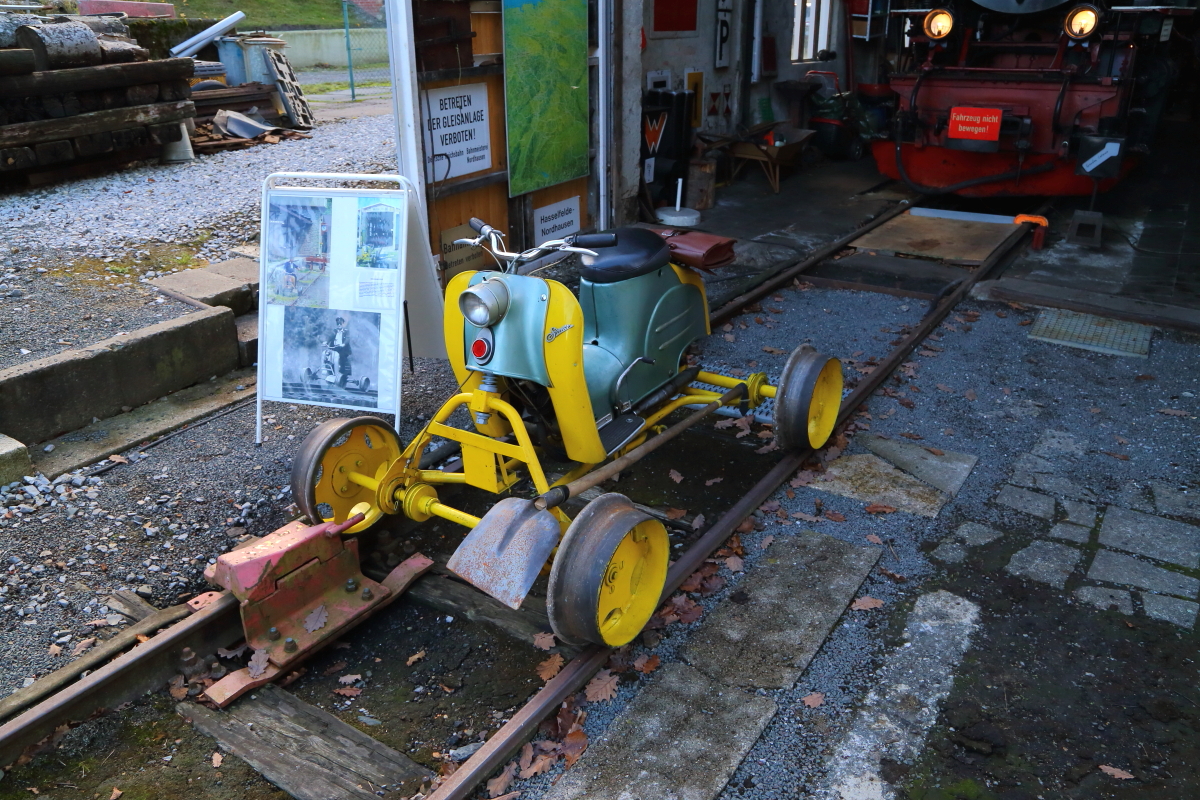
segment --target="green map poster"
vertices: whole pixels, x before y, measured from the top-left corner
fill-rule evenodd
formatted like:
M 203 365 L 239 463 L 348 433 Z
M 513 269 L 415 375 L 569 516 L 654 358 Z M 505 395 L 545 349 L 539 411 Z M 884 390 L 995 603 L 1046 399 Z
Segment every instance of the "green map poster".
M 516 196 L 588 175 L 589 128 L 587 47 L 588 37 L 588 0 L 504 0 L 504 63 L 510 196 Z

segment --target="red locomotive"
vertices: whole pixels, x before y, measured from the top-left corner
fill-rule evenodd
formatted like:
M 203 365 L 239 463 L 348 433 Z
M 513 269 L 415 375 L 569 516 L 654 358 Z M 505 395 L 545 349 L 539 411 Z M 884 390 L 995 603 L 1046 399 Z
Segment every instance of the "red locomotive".
M 897 54 L 888 81 L 899 97 L 892 138 L 871 145 L 880 171 L 921 191 L 979 197 L 1015 195 L 1080 195 L 1110 189 L 1147 152 L 1182 60 L 1195 58 L 1194 9 L 1195 0 L 1175 0 L 1177 5 L 1104 5 L 1095 0 L 1080 4 L 1071 0 L 965 0 L 953 6 L 905 10 L 892 5 L 892 51 Z

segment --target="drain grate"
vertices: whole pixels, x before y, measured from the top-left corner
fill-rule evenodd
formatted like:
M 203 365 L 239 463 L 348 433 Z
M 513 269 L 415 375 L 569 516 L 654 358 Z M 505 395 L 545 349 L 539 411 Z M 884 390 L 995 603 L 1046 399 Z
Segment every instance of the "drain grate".
M 1107 354 L 1148 358 L 1153 328 L 1149 326 L 1060 309 L 1041 309 L 1029 333 L 1029 338 Z

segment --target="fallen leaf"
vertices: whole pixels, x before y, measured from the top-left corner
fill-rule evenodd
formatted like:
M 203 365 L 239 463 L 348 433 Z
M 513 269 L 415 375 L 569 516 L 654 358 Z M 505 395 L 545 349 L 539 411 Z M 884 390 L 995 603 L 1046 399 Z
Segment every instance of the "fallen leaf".
M 128 458 L 118 454 L 108 456 L 108 460 L 112 462 L 122 464 L 126 464 L 130 463 Z
M 1108 765 L 1100 765 L 1099 769 L 1106 774 L 1117 779 L 1124 780 L 1134 779 L 1134 775 L 1124 770 Z
M 547 772 L 553 767 L 557 760 L 557 755 L 539 754 L 528 767 L 522 769 L 519 773 L 519 778 L 526 779 Z M 510 794 L 503 796 L 514 800 L 519 796 L 520 792 L 514 792 Z M 497 800 L 503 800 L 503 798 L 497 798 Z
M 486 788 L 489 798 L 498 798 L 505 793 L 517 773 L 518 763 L 514 760 L 507 765 L 497 776 L 486 783 Z
M 1123 437 L 1118 435 L 1114 435 L 1115 440 L 1122 445 L 1129 445 L 1129 440 Z
M 405 665 L 410 666 L 425 658 L 426 654 L 426 650 L 422 649 L 408 658 Z
M 548 651 L 555 646 L 556 642 L 555 633 L 542 631 L 536 634 L 533 639 L 534 646 L 540 649 Z
M 755 450 L 755 454 L 764 454 L 775 451 L 780 449 L 779 443 L 773 439 L 770 443 Z
M 584 691 L 586 699 L 590 702 L 609 701 L 615 698 L 617 693 L 618 677 L 609 670 L 603 668 L 596 675 L 585 687 Z
M 680 509 L 669 507 L 664 515 L 670 520 L 679 520 L 687 514 L 687 509 Z
M 924 349 L 918 350 L 918 355 L 925 357 L 937 357 L 938 353 L 930 350 Z
M 902 437 L 912 440 L 922 440 L 923 436 L 913 433 L 907 432 L 903 432 L 899 434 Z
M 683 477 L 676 469 L 671 469 L 669 472 L 669 476 L 671 480 L 678 484 L 682 482 Z
M 768 346 L 763 346 L 761 351 L 768 353 L 778 355 L 786 355 L 788 351 L 779 348 Z
M 97 639 L 95 637 L 91 637 L 79 641 L 72 650 L 72 655 L 77 656 L 89 649 L 96 643 Z
M 731 333 L 727 333 L 722 336 L 728 342 L 735 342 L 737 337 Z
M 940 449 L 933 447 L 924 447 L 924 449 L 932 454 L 932 455 L 941 457 L 945 455 L 945 452 Z
M 109 800 L 118 800 L 124 793 L 123 791 L 114 786 L 111 794 Z
M 846 518 L 843 514 L 833 511 L 824 511 L 824 517 L 832 521 L 837 522 L 844 522 Z
M 567 767 L 571 767 L 576 763 L 586 750 L 588 745 L 588 738 L 585 732 L 581 728 L 570 731 L 563 740 L 562 747 L 562 751 Z
M 62 653 L 62 649 L 59 645 L 55 644 L 51 644 L 48 649 L 48 655 L 53 656 L 57 656 Z
M 1032 324 L 1032 320 L 1027 319 L 1019 322 L 1019 326 L 1028 326 Z
M 896 511 L 896 507 L 878 503 L 872 503 L 864 508 L 864 511 L 871 514 L 881 514 L 892 513 Z
M 241 657 L 248 648 L 247 643 L 243 643 L 237 647 L 229 649 L 222 648 L 218 648 L 216 652 L 219 657 L 229 659 L 236 659 Z
M 851 610 L 869 610 L 882 607 L 884 604 L 881 600 L 868 596 L 862 596 L 854 601 L 850 606 Z
M 1093 407 L 1088 409 L 1089 412 L 1093 414 L 1097 414 L 1101 413 L 1101 408 L 1097 407 Z
M 1179 417 L 1188 416 L 1189 412 L 1181 410 L 1164 408 L 1165 409 L 1159 409 L 1158 413 L 1166 415 Z
M 754 420 L 753 416 L 745 416 L 737 418 L 734 422 L 734 426 L 738 428 L 739 430 L 735 437 L 739 439 L 748 435 L 751 431 L 751 427 Z
M 1134 377 L 1134 381 L 1150 381 L 1155 380 L 1155 376 L 1148 374 L 1140 374 Z
M 339 683 L 345 685 L 349 685 L 361 680 L 363 676 L 360 674 L 352 674 L 341 676 L 338 680 Z
M 789 516 L 810 523 L 817 523 L 823 518 L 803 512 L 792 512 Z
M 215 768 L 221 767 L 224 757 L 220 752 L 214 752 L 211 759 L 212 766 Z
M 897 401 L 900 405 L 908 409 L 912 409 L 915 408 L 915 402 L 907 398 L 901 398 Z
M 810 470 L 800 470 L 795 475 L 790 482 L 790 486 L 794 488 L 799 488 L 810 485 L 816 478 L 816 473 Z
M 265 671 L 269 661 L 269 655 L 267 650 L 263 649 L 256 649 L 250 659 L 248 665 L 248 671 L 251 678 L 259 678 Z
M 1118 460 L 1127 461 L 1131 458 L 1128 455 L 1116 453 L 1108 451 L 1102 451 L 1102 453 L 1111 457 Z
M 536 672 L 543 681 L 547 682 L 558 674 L 565 662 L 564 657 L 560 654 L 556 653 L 537 665 Z
M 332 690 L 334 694 L 350 698 L 357 697 L 362 694 L 362 689 L 355 687 L 340 687 Z
M 774 540 L 774 535 L 769 535 L 764 537 L 759 546 L 760 549 L 768 549 Z
M 820 692 L 813 692 L 801 699 L 802 703 L 809 708 L 816 708 L 822 705 L 825 695 Z
M 901 583 L 906 582 L 907 578 L 903 575 L 895 573 L 883 567 L 879 567 L 879 572 L 885 576 L 897 582 Z
M 714 426 L 714 428 L 719 429 L 727 429 L 733 427 L 737 420 L 732 418 L 726 418 L 718 421 Z
M 340 661 L 332 664 L 323 671 L 323 676 L 330 676 L 345 669 L 349 665 L 344 661 Z
M 882 539 L 878 536 L 874 534 L 868 534 L 864 537 L 873 544 L 882 545 L 883 543 Z
M 724 480 L 722 477 L 715 477 L 705 481 L 705 486 L 711 486 Z
M 691 527 L 695 530 L 700 530 L 704 523 L 705 519 L 704 514 L 698 514 L 693 520 Z
M 936 387 L 940 391 L 953 394 L 955 390 L 948 386 L 944 384 L 937 384 Z
M 739 533 L 749 533 L 755 530 L 754 518 L 749 517 L 740 522 L 736 529 Z
M 1000 311 L 996 311 L 995 313 L 997 317 L 1001 318 L 1005 318 L 1008 316 L 1006 312 Z
M 640 655 L 633 663 L 634 669 L 644 674 L 648 674 L 657 669 L 661 662 L 659 655 Z
M 328 611 L 323 603 L 312 610 L 305 619 L 304 627 L 307 632 L 312 633 L 322 628 L 326 625 L 328 618 Z
M 973 389 L 968 389 L 962 394 L 966 399 L 970 401 L 974 401 L 977 399 L 977 395 Z
M 732 556 L 725 559 L 725 566 L 732 572 L 739 572 L 743 571 L 744 564 L 743 560 L 737 556 Z

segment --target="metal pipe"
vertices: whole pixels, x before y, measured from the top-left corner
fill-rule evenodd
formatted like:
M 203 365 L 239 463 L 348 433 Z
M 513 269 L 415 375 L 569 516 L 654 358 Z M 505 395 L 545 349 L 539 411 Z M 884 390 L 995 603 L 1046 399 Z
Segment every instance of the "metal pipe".
M 192 56 L 213 40 L 235 27 L 237 23 L 246 18 L 246 13 L 238 11 L 172 48 L 168 52 L 175 57 L 188 57 Z
M 356 100 L 356 92 L 353 68 L 353 62 L 350 33 L 348 9 L 348 0 L 342 0 L 345 47 L 346 51 L 349 82 L 352 102 Z
M 597 226 L 600 231 L 610 228 L 611 213 L 609 191 L 609 154 L 611 135 L 611 122 L 610 118 L 612 98 L 611 61 L 610 45 L 612 33 L 612 11 L 611 0 L 597 0 L 597 25 L 598 29 L 597 72 L 599 78 L 597 96 L 597 125 L 598 129 L 596 162 L 598 175 L 598 193 Z M 702 102 L 698 97 L 695 102 Z

